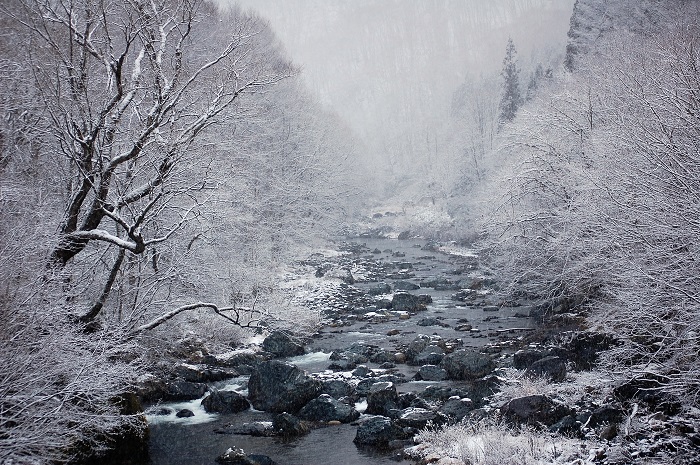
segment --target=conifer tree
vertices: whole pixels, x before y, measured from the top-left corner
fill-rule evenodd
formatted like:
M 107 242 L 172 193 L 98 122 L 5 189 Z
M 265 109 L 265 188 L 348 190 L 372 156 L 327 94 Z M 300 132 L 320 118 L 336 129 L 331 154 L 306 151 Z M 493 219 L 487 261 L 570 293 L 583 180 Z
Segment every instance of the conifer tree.
M 503 93 L 501 99 L 499 110 L 499 123 L 509 122 L 513 120 L 523 100 L 520 92 L 519 75 L 520 71 L 517 66 L 517 53 L 512 38 L 509 38 L 503 63 L 503 68 L 501 74 L 503 81 Z

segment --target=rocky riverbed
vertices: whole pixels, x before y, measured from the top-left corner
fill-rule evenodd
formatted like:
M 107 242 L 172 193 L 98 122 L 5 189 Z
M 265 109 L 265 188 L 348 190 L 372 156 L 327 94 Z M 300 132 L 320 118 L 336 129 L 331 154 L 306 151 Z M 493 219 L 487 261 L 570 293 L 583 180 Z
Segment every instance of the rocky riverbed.
M 655 398 L 642 386 L 622 385 L 607 400 L 589 396 L 573 406 L 543 392 L 505 399 L 495 396 L 514 369 L 533 379 L 549 379 L 554 383 L 566 382 L 571 370 L 589 370 L 597 353 L 615 343 L 609 336 L 587 332 L 570 332 L 556 344 L 540 324 L 544 310 L 559 315 L 557 333 L 565 326 L 576 328 L 578 317 L 567 312 L 566 303 L 504 302 L 494 293 L 495 279 L 470 249 L 413 239 L 395 240 L 372 238 L 338 244 L 338 254 L 315 254 L 299 265 L 302 272 L 287 283 L 297 288 L 298 303 L 320 309 L 326 324 L 309 339 L 286 331 L 272 331 L 257 345 L 222 354 L 211 354 L 201 346 L 186 362 L 173 367 L 170 379 L 145 380 L 141 397 L 151 405 L 147 411 L 151 432 L 151 455 L 153 464 L 324 464 L 329 463 L 358 464 L 413 463 L 423 457 L 414 447 L 414 436 L 424 428 L 491 416 L 496 413 L 511 424 L 527 424 L 591 442 L 614 441 L 624 420 L 629 417 L 628 405 L 640 405 L 659 419 L 672 421 L 682 406 L 670 396 Z M 685 445 L 697 438 L 693 422 L 685 420 Z

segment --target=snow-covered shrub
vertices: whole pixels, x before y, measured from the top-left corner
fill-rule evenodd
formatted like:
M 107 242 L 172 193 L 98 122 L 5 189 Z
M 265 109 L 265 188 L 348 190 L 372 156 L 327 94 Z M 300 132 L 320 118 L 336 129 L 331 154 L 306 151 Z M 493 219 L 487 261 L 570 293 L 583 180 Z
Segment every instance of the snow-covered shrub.
M 439 457 L 443 459 L 453 459 L 452 463 L 468 465 L 538 465 L 566 463 L 571 460 L 579 450 L 577 441 L 555 437 L 527 428 L 512 428 L 500 422 L 489 420 L 485 420 L 475 423 L 461 423 L 423 431 L 415 438 L 420 444 L 419 449 L 423 457 Z

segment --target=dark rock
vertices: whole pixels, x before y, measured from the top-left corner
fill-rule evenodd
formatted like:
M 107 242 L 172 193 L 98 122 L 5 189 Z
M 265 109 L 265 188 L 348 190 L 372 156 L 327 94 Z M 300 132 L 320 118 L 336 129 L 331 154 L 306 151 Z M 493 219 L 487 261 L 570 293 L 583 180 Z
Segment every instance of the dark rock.
M 411 238 L 412 237 L 412 233 L 409 231 L 402 231 L 398 236 L 398 240 L 407 240 Z
M 463 289 L 451 296 L 451 300 L 462 302 L 466 302 L 475 299 L 477 295 L 476 291 L 472 290 Z
M 564 405 L 556 402 L 544 395 L 532 395 L 523 397 L 517 398 L 511 400 L 501 408 L 501 412 L 506 419 L 518 424 L 528 424 L 533 425 L 542 424 L 550 426 L 558 422 L 567 415 L 573 415 L 574 413 L 571 409 Z
M 431 381 L 442 381 L 447 379 L 447 374 L 446 370 L 435 365 L 422 365 L 415 377 L 416 380 Z
M 421 304 L 418 296 L 405 292 L 401 291 L 394 294 L 392 300 L 392 309 L 398 311 L 416 312 L 425 309 L 424 304 Z
M 445 350 L 439 346 L 433 345 L 429 345 L 414 357 L 412 364 L 419 365 L 439 365 L 445 356 Z
M 571 437 L 582 437 L 581 424 L 574 415 L 567 415 L 556 423 L 549 427 L 550 432 L 564 436 Z
M 377 309 L 391 309 L 392 305 L 392 301 L 386 298 L 382 298 L 375 301 L 374 305 L 375 305 Z
M 264 455 L 256 454 L 252 454 L 248 456 L 248 459 L 252 461 L 255 465 L 278 465 L 277 463 L 268 456 Z
M 211 369 L 190 365 L 183 364 L 175 367 L 175 372 L 178 377 L 190 382 L 201 383 L 214 382 L 223 380 L 238 376 L 238 373 L 234 371 L 229 371 L 218 369 Z
M 201 403 L 204 408 L 207 412 L 212 412 L 224 414 L 230 414 L 242 412 L 248 410 L 250 406 L 246 398 L 242 395 L 234 391 L 219 391 L 212 388 L 210 395 L 204 398 Z
M 474 351 L 462 349 L 446 355 L 443 359 L 440 366 L 446 370 L 450 379 L 459 380 L 473 380 L 488 375 L 495 369 L 495 365 L 490 356 Z
M 213 357 L 205 362 L 209 364 L 232 368 L 242 375 L 247 375 L 251 373 L 254 367 L 266 360 L 266 356 L 258 353 L 240 351 L 224 358 Z
M 321 393 L 321 383 L 307 375 L 296 366 L 278 361 L 269 361 L 261 364 L 252 372 L 249 382 L 249 398 L 254 407 L 259 410 L 281 413 L 282 412 L 296 412 Z
M 470 413 L 474 408 L 474 404 L 470 398 L 461 398 L 457 396 L 453 396 L 446 401 L 439 410 L 439 412 L 455 421 L 460 421 Z
M 424 399 L 415 393 L 411 392 L 407 392 L 399 395 L 399 408 L 404 409 L 412 407 L 417 408 L 429 409 L 432 407 Z
M 285 412 L 284 413 L 278 414 L 273 417 L 272 428 L 278 434 L 284 437 L 294 437 L 304 435 L 310 431 L 309 425 L 293 415 Z
M 339 360 L 331 363 L 327 368 L 333 371 L 348 371 L 353 370 L 357 366 L 356 363 L 352 362 L 348 360 Z
M 243 450 L 234 448 L 229 448 L 225 453 L 216 458 L 216 462 L 222 465 L 278 465 L 271 458 L 265 455 L 252 454 L 247 457 Z
M 420 286 L 424 288 L 433 288 L 451 285 L 454 284 L 450 280 L 444 277 L 430 277 L 424 279 L 420 282 Z
M 322 394 L 304 406 L 299 412 L 299 418 L 311 421 L 322 422 L 338 421 L 342 423 L 349 423 L 359 418 L 360 414 L 354 408 L 344 404 L 326 394 Z
M 542 359 L 551 355 L 551 351 L 539 349 L 533 349 L 529 348 L 527 349 L 518 350 L 513 356 L 513 364 L 514 368 L 519 369 L 526 369 L 530 367 L 535 361 Z
M 255 465 L 255 462 L 248 458 L 242 449 L 233 448 L 229 448 L 226 452 L 216 458 L 216 463 L 223 465 Z
M 140 382 L 136 390 L 136 394 L 140 401 L 144 403 L 154 403 L 160 400 L 167 398 L 168 392 L 168 388 L 167 383 L 163 380 L 151 375 L 150 375 Z
M 428 294 L 420 294 L 416 297 L 418 297 L 418 303 L 424 306 L 426 306 L 429 304 L 433 303 L 433 301 L 432 297 Z
M 372 373 L 372 370 L 368 367 L 364 365 L 360 365 L 352 371 L 352 376 L 356 377 L 357 378 L 364 378 L 368 376 L 368 375 Z
M 426 317 L 417 321 L 416 324 L 419 326 L 436 326 L 441 325 L 441 324 L 440 320 L 436 317 Z
M 438 426 L 447 422 L 447 418 L 441 414 L 428 409 L 421 408 L 409 407 L 401 411 L 396 421 L 397 426 L 421 429 L 424 429 L 429 422 L 437 426 Z
M 485 306 L 481 309 L 485 312 L 497 312 L 500 310 L 498 306 L 494 306 L 493 305 L 489 306 Z
M 566 365 L 562 359 L 556 356 L 550 356 L 538 360 L 532 363 L 525 373 L 526 376 L 533 377 L 542 377 L 550 379 L 554 382 L 561 382 L 565 380 L 567 372 Z
M 470 398 L 471 392 L 465 389 L 454 387 L 435 385 L 427 386 L 421 396 L 427 400 L 444 402 L 452 397 L 466 398 Z
M 497 376 L 491 375 L 493 376 L 487 376 L 473 381 L 469 397 L 473 400 L 475 404 L 481 405 L 484 398 L 492 395 L 499 390 L 502 381 Z
M 272 422 L 258 421 L 259 422 L 241 423 L 236 423 L 228 424 L 223 427 L 215 429 L 213 432 L 217 434 L 236 435 L 244 435 L 258 437 L 270 437 L 275 435 L 275 431 Z
M 584 421 L 589 427 L 594 427 L 605 424 L 614 424 L 622 422 L 624 420 L 625 416 L 624 412 L 620 409 L 609 405 L 604 405 L 594 410 L 588 415 L 586 415 Z
M 386 374 L 375 377 L 366 378 L 362 380 L 357 384 L 356 388 L 356 392 L 358 396 L 367 396 L 372 386 L 377 383 L 391 383 L 398 384 L 406 382 L 406 381 L 402 374 Z
M 394 352 L 382 349 L 371 355 L 369 361 L 373 363 L 379 363 L 379 364 L 394 361 Z
M 381 282 L 368 289 L 368 294 L 373 296 L 386 294 L 390 294 L 392 290 L 390 285 L 386 283 L 382 282 Z
M 194 400 L 202 397 L 206 393 L 208 388 L 206 384 L 202 383 L 195 383 L 182 380 L 177 380 L 166 384 L 167 392 L 164 398 L 171 401 L 175 401 Z
M 426 335 L 421 334 L 417 336 L 410 342 L 408 347 L 405 352 L 406 356 L 409 361 L 413 361 L 417 355 L 423 351 L 431 342 L 431 338 Z
M 359 425 L 354 442 L 363 445 L 370 445 L 378 447 L 384 447 L 388 446 L 389 442 L 398 439 L 404 439 L 405 435 L 403 429 L 398 426 L 389 418 L 382 416 L 373 416 L 368 418 Z
M 284 331 L 276 330 L 265 338 L 262 344 L 262 349 L 276 357 L 289 357 L 303 355 L 305 352 L 303 344 L 295 340 L 288 332 Z
M 367 395 L 367 406 L 366 413 L 389 416 L 391 410 L 399 409 L 399 397 L 394 384 L 390 382 L 378 382 L 371 386 Z
M 176 414 L 176 417 L 181 418 L 187 418 L 195 416 L 194 412 L 188 409 L 181 409 L 183 410 L 179 410 Z
M 322 382 L 322 393 L 327 394 L 336 399 L 339 399 L 343 397 L 352 397 L 356 396 L 356 390 L 354 386 L 348 382 L 344 380 L 336 379 L 328 380 Z
M 409 281 L 404 281 L 400 280 L 395 282 L 394 282 L 393 286 L 394 290 L 401 291 L 410 291 L 420 289 L 420 286 L 416 284 Z

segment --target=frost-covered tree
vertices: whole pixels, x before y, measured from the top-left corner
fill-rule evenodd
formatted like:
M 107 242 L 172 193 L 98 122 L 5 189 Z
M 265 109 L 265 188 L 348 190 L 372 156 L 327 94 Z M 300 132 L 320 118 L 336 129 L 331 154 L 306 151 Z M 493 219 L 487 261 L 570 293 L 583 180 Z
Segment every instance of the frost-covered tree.
M 504 145 L 508 161 L 492 176 L 488 191 L 498 193 L 483 229 L 490 230 L 489 249 L 509 280 L 513 294 L 578 304 L 588 310 L 590 325 L 618 335 L 622 343 L 606 359 L 616 372 L 630 376 L 653 372 L 661 388 L 681 395 L 687 402 L 696 405 L 700 388 L 697 377 L 698 365 L 699 304 L 696 236 L 700 185 L 699 119 L 700 97 L 698 90 L 700 62 L 696 3 L 686 3 L 664 13 L 665 19 L 640 33 L 616 33 L 595 44 L 595 56 L 578 56 L 576 72 L 557 77 L 547 91 L 523 106 L 517 120 L 509 129 L 509 143 Z
M 305 103 L 306 115 L 292 110 L 306 98 L 293 85 L 278 93 L 271 92 L 296 72 L 282 53 L 267 23 L 238 9 L 222 12 L 204 0 L 176 1 L 9 0 L 0 7 L 0 113 L 0 301 L 0 463 L 59 463 L 79 460 L 79 455 L 103 450 L 116 435 L 132 434 L 143 440 L 143 418 L 119 404 L 120 395 L 130 390 L 143 365 L 143 334 L 187 312 L 205 309 L 243 327 L 250 322 L 245 309 L 224 299 L 221 305 L 198 299 L 221 296 L 197 293 L 197 288 L 220 263 L 212 261 L 193 267 L 196 249 L 218 224 L 207 222 L 216 206 L 216 195 L 236 168 L 235 162 L 217 170 L 224 159 L 246 163 L 246 173 L 267 187 L 255 218 L 268 220 L 266 234 L 286 233 L 295 219 L 279 217 L 289 205 L 311 221 L 319 221 L 319 197 L 327 209 L 332 188 L 324 187 L 318 167 L 331 165 L 335 127 L 329 122 L 319 134 L 306 133 L 319 117 L 312 103 Z M 244 127 L 267 130 L 240 139 L 245 146 L 237 158 L 221 144 L 222 136 L 232 139 Z M 231 197 L 251 200 L 248 184 L 233 183 Z M 275 146 L 275 156 L 257 166 L 255 157 L 265 158 L 267 146 Z M 265 113 L 278 106 L 286 110 L 265 120 Z M 232 216 L 246 208 L 231 208 Z
M 502 82 L 502 94 L 500 104 L 499 122 L 511 122 L 515 117 L 519 108 L 522 104 L 523 100 L 520 89 L 519 76 L 520 72 L 517 61 L 517 52 L 514 44 L 512 38 L 509 38 L 506 49 L 506 53 L 503 62 L 503 67 L 501 72 Z

